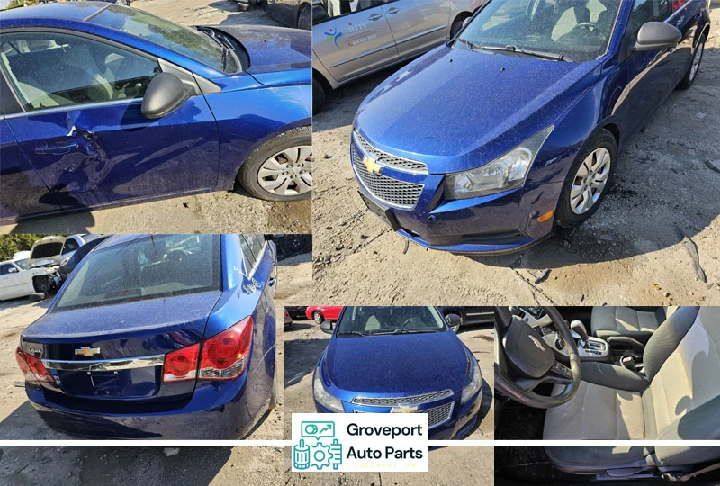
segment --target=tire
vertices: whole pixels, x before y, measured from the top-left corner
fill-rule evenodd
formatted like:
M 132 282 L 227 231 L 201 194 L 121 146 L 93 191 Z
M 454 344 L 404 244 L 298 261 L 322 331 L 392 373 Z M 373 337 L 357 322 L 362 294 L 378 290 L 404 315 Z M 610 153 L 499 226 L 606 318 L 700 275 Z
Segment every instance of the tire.
M 289 257 L 297 255 L 302 253 L 306 245 L 304 235 L 294 234 L 290 234 L 285 236 L 284 236 L 281 242 L 281 248 L 285 257 Z
M 700 65 L 704 52 L 706 37 L 704 34 L 702 38 L 699 42 L 687 71 L 685 75 L 677 87 L 679 90 L 686 90 L 693 84 L 699 72 Z
M 29 295 L 29 298 L 30 302 L 38 302 L 42 301 L 46 298 L 46 294 L 44 293 L 33 293 Z
M 324 319 L 322 314 L 318 311 L 313 311 L 312 316 L 314 321 L 318 324 L 322 323 Z
M 320 81 L 313 75 L 312 82 L 312 94 L 313 98 L 312 102 L 313 106 L 312 105 L 313 114 L 318 114 L 323 110 L 326 100 L 326 93 L 325 89 Z
M 312 13 L 310 5 L 306 4 L 302 4 L 299 11 L 297 21 L 297 29 L 303 30 L 310 31 L 312 26 Z
M 37 293 L 43 294 L 47 294 L 51 291 L 51 286 L 49 280 L 43 277 L 35 278 L 33 282 L 33 286 Z
M 617 142 L 615 138 L 609 131 L 602 129 L 590 138 L 576 158 L 567 176 L 558 204 L 556 225 L 566 228 L 577 226 L 589 218 L 597 209 L 608 192 L 617 162 Z M 610 158 L 604 184 L 601 188 L 592 194 L 592 204 L 580 214 L 572 209 L 571 194 L 573 183 L 580 176 L 579 171 L 585 160 L 596 151 L 601 152 L 602 148 L 606 150 Z M 579 200 L 587 199 L 583 197 Z
M 312 185 L 312 154 L 311 150 L 312 140 L 310 127 L 300 127 L 281 134 L 254 151 L 242 165 L 237 176 L 237 181 L 250 195 L 263 200 L 277 202 L 291 202 L 310 198 Z M 275 180 L 284 177 L 291 182 L 285 194 L 271 192 L 265 189 L 259 181 L 260 177 L 260 170 L 267 163 L 272 164 L 271 159 L 275 156 L 280 156 L 274 160 L 288 171 L 279 174 Z M 305 152 L 310 148 L 309 156 L 295 162 L 282 155 L 283 151 L 301 146 Z M 268 179 L 267 183 L 270 187 L 274 180 Z M 280 164 L 280 160 L 286 160 L 289 162 Z M 302 154 L 299 150 L 296 154 Z

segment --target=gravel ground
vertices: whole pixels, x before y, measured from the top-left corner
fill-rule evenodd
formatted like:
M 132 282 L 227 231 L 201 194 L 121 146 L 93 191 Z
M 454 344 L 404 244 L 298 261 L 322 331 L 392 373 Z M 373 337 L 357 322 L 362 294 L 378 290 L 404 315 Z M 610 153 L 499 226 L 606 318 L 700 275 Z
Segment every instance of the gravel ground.
M 675 91 L 641 133 L 625 148 L 616 171 L 615 182 L 597 214 L 575 231 L 559 231 L 554 237 L 522 253 L 501 257 L 472 258 L 423 249 L 413 244 L 406 255 L 401 254 L 406 240 L 386 228 L 361 202 L 348 154 L 351 125 L 358 106 L 376 85 L 393 72 L 387 70 L 338 90 L 328 101 L 327 110 L 313 118 L 317 185 L 313 195 L 314 269 L 316 280 L 316 300 L 329 304 L 418 304 L 431 302 L 457 306 L 473 302 L 506 305 L 529 304 L 613 304 L 617 305 L 720 304 L 720 174 L 709 167 L 710 163 L 720 167 L 720 8 L 711 12 L 713 24 L 697 81 L 689 91 Z M 690 256 L 696 248 L 697 260 Z
M 292 413 L 311 413 L 315 411 L 312 393 L 312 373 L 328 343 L 329 335 L 321 331 L 318 325 L 311 321 L 295 321 L 291 327 L 284 331 L 285 371 L 285 437 L 291 440 L 292 420 Z M 473 353 L 480 365 L 483 375 L 483 404 L 480 411 L 482 421 L 466 439 L 493 439 L 494 413 L 492 394 L 494 378 L 493 367 L 493 353 L 494 331 L 490 328 L 470 328 L 459 333 L 458 336 Z
M 0 225 L 0 233 L 126 233 L 130 232 L 173 233 L 310 233 L 310 200 L 291 203 L 271 203 L 235 192 L 214 192 L 179 197 L 112 208 L 23 221 L 17 224 Z M 237 13 L 237 5 L 229 0 L 223 0 L 214 2 L 179 0 L 143 0 L 131 3 L 133 7 L 144 10 L 178 23 L 187 25 L 210 24 L 243 24 L 280 25 L 262 10 L 255 10 L 245 13 Z

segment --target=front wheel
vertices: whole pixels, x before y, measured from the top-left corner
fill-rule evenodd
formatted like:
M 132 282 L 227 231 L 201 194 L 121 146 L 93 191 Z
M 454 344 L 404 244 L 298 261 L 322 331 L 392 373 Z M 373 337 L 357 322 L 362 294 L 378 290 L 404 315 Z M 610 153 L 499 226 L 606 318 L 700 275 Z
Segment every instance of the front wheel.
M 319 324 L 323 322 L 323 317 L 321 313 L 317 311 L 315 311 L 312 313 L 313 319 L 314 321 Z
M 699 43 L 694 54 L 690 65 L 684 77 L 678 85 L 678 89 L 684 90 L 689 88 L 695 80 L 699 71 L 699 67 L 703 56 L 706 40 L 704 36 Z
M 297 28 L 303 30 L 311 31 L 312 17 L 312 13 L 310 5 L 306 4 L 302 4 L 300 8 L 297 21 Z
M 291 202 L 310 198 L 312 187 L 312 141 L 310 127 L 301 127 L 281 134 L 254 151 L 241 167 L 237 177 L 238 183 L 252 195 L 260 199 L 277 202 Z
M 325 104 L 326 98 L 326 94 L 325 89 L 320 81 L 313 74 L 312 83 L 312 97 L 313 95 L 312 106 L 313 114 L 317 114 L 321 112 Z
M 611 133 L 603 129 L 593 136 L 579 154 L 569 172 L 558 205 L 557 224 L 562 227 L 571 227 L 579 225 L 590 217 L 594 213 L 605 196 L 617 162 L 617 142 Z

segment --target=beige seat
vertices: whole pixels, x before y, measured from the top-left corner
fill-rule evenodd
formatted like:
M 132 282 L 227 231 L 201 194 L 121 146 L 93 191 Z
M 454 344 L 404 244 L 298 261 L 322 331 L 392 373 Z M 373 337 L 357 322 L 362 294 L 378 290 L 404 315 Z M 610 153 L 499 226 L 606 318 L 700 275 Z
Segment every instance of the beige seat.
M 613 337 L 625 336 L 633 338 L 645 343 L 659 326 L 678 308 L 676 307 L 661 308 L 601 307 L 594 307 L 591 314 L 590 329 L 592 335 L 599 338 L 606 339 Z

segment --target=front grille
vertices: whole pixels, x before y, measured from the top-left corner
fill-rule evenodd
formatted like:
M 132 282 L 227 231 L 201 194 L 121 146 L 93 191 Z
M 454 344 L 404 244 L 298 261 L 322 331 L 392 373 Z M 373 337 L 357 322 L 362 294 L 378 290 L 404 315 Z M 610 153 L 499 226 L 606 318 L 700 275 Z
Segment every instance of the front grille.
M 425 163 L 416 161 L 392 155 L 378 149 L 374 147 L 362 137 L 359 133 L 355 132 L 354 135 L 356 140 L 363 152 L 367 155 L 372 157 L 379 165 L 392 167 L 400 171 L 416 174 L 428 175 L 428 169 Z
M 357 397 L 353 398 L 352 403 L 359 405 L 373 406 L 390 407 L 398 406 L 402 404 L 408 405 L 412 404 L 412 405 L 439 400 L 450 396 L 454 393 L 450 390 L 443 390 L 445 391 L 434 392 L 418 395 L 406 397 Z
M 370 173 L 365 166 L 363 159 L 358 153 L 354 146 L 352 152 L 353 163 L 357 174 L 364 187 L 375 197 L 385 203 L 403 208 L 410 208 L 414 207 L 418 200 L 423 188 L 422 184 L 411 183 L 403 181 L 383 175 Z
M 412 413 L 428 413 L 428 428 L 432 428 L 440 425 L 450 419 L 454 408 L 454 402 L 449 402 L 442 405 L 426 410 L 419 410 Z M 354 413 L 366 413 L 363 411 L 355 410 Z

